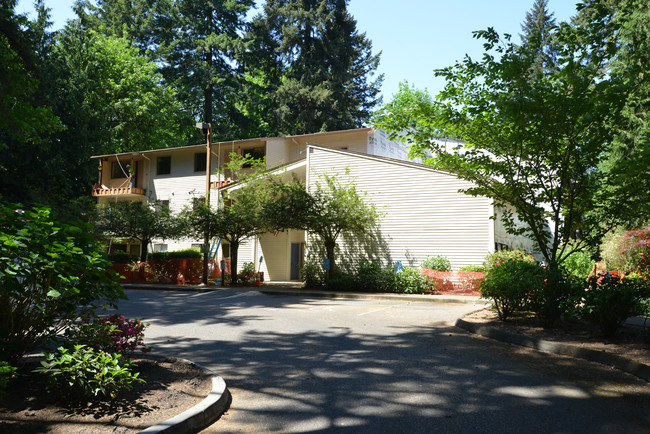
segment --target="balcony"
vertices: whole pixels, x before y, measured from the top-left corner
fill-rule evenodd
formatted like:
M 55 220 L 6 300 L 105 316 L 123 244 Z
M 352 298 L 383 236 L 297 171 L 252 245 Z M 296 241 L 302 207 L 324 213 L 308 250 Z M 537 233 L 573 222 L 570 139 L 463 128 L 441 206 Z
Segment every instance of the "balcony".
M 92 192 L 92 197 L 105 197 L 118 196 L 128 198 L 138 198 L 143 196 L 146 194 L 146 190 L 141 188 L 133 187 L 127 187 L 109 188 L 103 185 L 94 185 Z

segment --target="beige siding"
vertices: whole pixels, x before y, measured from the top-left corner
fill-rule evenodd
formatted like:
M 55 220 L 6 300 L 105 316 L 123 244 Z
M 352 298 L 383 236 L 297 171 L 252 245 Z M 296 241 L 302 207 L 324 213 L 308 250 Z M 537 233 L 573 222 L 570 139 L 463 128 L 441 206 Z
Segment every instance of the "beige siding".
M 340 179 L 344 179 L 346 167 L 350 169 L 350 176 L 354 179 L 359 191 L 367 193 L 367 199 L 371 201 L 384 213 L 378 229 L 374 234 L 375 249 L 367 250 L 357 243 L 347 242 L 342 244 L 357 244 L 352 254 L 362 254 L 384 262 L 400 260 L 408 265 L 417 266 L 429 255 L 443 255 L 449 258 L 454 269 L 466 265 L 482 263 L 485 255 L 493 249 L 490 214 L 493 210 L 487 198 L 475 197 L 459 193 L 460 189 L 471 185 L 450 174 L 431 170 L 423 166 L 343 153 L 315 147 L 309 154 L 309 189 L 313 187 L 323 173 L 338 174 Z
M 182 210 L 184 206 L 189 205 L 194 197 L 205 197 L 206 172 L 194 172 L 194 153 L 204 151 L 200 148 L 157 154 L 151 156 L 151 160 L 147 167 L 145 179 L 151 176 L 147 191 L 148 200 L 169 200 L 170 209 L 174 214 Z M 203 240 L 182 239 L 180 240 L 154 240 L 154 243 L 163 243 L 168 245 L 168 252 L 190 248 L 194 244 L 202 244 Z M 157 165 L 156 160 L 158 156 L 167 156 L 171 156 L 171 173 L 167 175 L 156 175 Z

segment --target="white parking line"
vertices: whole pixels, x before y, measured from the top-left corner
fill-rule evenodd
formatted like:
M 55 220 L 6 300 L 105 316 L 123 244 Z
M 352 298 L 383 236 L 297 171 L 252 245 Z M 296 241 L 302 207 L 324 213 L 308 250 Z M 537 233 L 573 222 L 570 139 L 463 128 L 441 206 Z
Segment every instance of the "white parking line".
M 247 292 L 236 294 L 230 296 L 222 297 L 216 297 L 219 299 L 226 299 L 251 296 L 260 295 L 261 293 L 257 291 L 247 291 Z M 195 294 L 189 297 L 196 297 L 204 295 L 215 295 L 215 292 L 204 292 L 206 293 L 201 293 Z
M 368 314 L 377 312 L 389 309 L 393 307 L 394 306 L 387 306 L 389 307 L 385 307 L 376 309 L 362 313 L 361 313 L 356 316 L 363 316 Z

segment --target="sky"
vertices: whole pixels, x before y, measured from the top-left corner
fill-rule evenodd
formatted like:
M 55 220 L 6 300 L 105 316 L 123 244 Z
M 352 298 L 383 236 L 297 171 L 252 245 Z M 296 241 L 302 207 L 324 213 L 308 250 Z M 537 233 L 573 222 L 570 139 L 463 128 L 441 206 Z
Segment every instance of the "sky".
M 501 34 L 510 33 L 516 43 L 527 11 L 533 6 L 533 0 L 349 0 L 348 9 L 357 21 L 357 29 L 366 34 L 373 44 L 373 53 L 381 52 L 381 62 L 377 72 L 385 74 L 382 88 L 383 102 L 389 102 L 398 90 L 400 82 L 405 81 L 419 89 L 427 89 L 434 96 L 444 87 L 444 80 L 434 77 L 432 70 L 452 65 L 467 54 L 478 59 L 482 53 L 482 42 L 472 37 L 472 32 L 492 27 Z M 68 19 L 74 18 L 72 7 L 74 0 L 46 0 L 46 5 L 52 9 L 53 31 L 62 28 Z M 557 22 L 569 20 L 575 13 L 575 6 L 579 0 L 548 0 L 548 10 L 553 12 Z M 33 2 L 29 0 L 19 0 L 16 12 L 29 14 L 33 17 Z

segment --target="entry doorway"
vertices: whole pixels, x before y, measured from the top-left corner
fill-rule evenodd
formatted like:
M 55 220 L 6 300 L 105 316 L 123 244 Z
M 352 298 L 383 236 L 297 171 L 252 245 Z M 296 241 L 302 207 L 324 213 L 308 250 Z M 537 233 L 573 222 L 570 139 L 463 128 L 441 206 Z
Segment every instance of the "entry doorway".
M 303 265 L 303 256 L 305 243 L 291 243 L 290 269 L 290 280 L 300 280 L 300 271 Z

